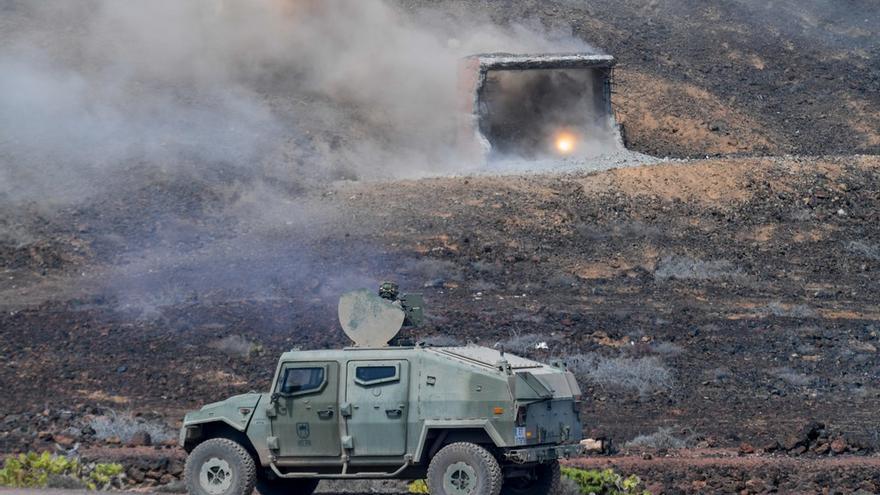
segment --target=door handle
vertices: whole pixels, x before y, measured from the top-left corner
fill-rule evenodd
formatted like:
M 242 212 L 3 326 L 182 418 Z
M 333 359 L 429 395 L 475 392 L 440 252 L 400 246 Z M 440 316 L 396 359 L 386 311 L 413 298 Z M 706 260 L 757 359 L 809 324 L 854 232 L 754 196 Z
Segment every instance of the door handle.
M 396 409 L 386 409 L 386 415 L 390 418 L 400 418 L 402 415 L 403 411 L 400 407 Z
M 327 409 L 325 410 L 321 410 L 317 411 L 319 418 L 324 419 L 329 419 L 333 417 L 334 413 L 335 412 L 331 409 Z

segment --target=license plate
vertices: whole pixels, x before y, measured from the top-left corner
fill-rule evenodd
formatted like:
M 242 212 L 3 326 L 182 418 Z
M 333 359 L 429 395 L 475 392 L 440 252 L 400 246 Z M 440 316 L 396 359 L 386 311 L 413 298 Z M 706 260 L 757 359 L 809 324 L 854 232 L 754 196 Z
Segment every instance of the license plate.
M 515 427 L 515 441 L 516 445 L 524 445 L 527 443 L 526 436 L 526 427 Z

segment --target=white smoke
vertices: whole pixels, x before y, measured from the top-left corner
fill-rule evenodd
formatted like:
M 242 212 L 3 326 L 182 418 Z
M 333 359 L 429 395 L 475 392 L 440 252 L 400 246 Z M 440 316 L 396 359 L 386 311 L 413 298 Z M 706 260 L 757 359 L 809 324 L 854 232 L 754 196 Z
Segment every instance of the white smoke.
M 472 53 L 496 51 L 517 52 L 582 51 L 591 49 L 566 33 L 548 33 L 538 26 L 498 26 L 430 11 L 405 12 L 379 0 L 152 0 L 148 1 L 88 0 L 4 0 L 0 40 L 0 200 L 73 202 L 121 181 L 131 181 L 131 171 L 199 175 L 218 166 L 232 167 L 240 174 L 268 180 L 412 176 L 431 171 L 454 171 L 465 166 L 448 160 L 455 123 L 456 73 L 459 58 Z

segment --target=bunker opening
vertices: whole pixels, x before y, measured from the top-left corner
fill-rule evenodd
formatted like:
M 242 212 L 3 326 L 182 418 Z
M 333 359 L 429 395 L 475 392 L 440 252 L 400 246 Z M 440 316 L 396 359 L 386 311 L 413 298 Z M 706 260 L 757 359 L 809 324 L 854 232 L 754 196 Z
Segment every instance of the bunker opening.
M 614 58 L 609 56 L 573 54 L 528 56 L 506 55 L 479 55 L 472 58 L 470 69 L 477 71 L 474 85 L 472 122 L 477 123 L 474 130 L 480 143 L 486 160 L 517 158 L 529 160 L 555 158 L 596 156 L 624 147 L 614 115 L 611 103 Z

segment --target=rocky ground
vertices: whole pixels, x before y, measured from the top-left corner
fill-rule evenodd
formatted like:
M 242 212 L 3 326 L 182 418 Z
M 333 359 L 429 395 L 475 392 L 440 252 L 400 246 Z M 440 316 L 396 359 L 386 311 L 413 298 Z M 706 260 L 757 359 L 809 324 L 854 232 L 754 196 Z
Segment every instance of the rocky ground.
M 583 386 L 586 434 L 609 441 L 609 452 L 576 463 L 639 474 L 654 493 L 878 493 L 880 341 L 880 219 L 879 76 L 876 5 L 856 1 L 839 10 L 820 0 L 799 3 L 593 1 L 494 2 L 397 0 L 405 9 L 427 5 L 461 14 L 472 9 L 501 23 L 535 18 L 549 26 L 567 29 L 618 57 L 616 108 L 631 148 L 675 161 L 623 161 L 611 157 L 585 167 L 562 166 L 523 175 L 478 175 L 386 182 L 305 182 L 296 177 L 259 180 L 234 166 L 218 164 L 183 175 L 132 163 L 97 192 L 76 203 L 0 202 L 0 453 L 48 450 L 124 462 L 131 487 L 179 487 L 181 453 L 171 445 L 183 411 L 228 395 L 268 386 L 278 353 L 291 347 L 316 348 L 345 345 L 333 306 L 340 292 L 392 279 L 427 299 L 427 323 L 411 336 L 437 344 L 476 342 L 539 358 L 566 358 Z
M 425 294 L 429 322 L 413 336 L 437 343 L 477 342 L 540 358 L 564 357 L 577 372 L 585 391 L 584 416 L 589 433 L 623 449 L 666 447 L 739 448 L 744 443 L 775 458 L 869 455 L 878 448 L 878 348 L 877 262 L 880 177 L 877 157 L 859 157 L 732 159 L 667 164 L 583 174 L 445 178 L 384 184 L 342 183 L 301 199 L 300 208 L 342 213 L 308 223 L 308 241 L 297 241 L 302 225 L 242 226 L 262 241 L 243 249 L 239 232 L 205 241 L 199 228 L 218 220 L 211 215 L 199 219 L 181 244 L 186 255 L 159 257 L 159 246 L 106 263 L 107 240 L 123 225 L 130 229 L 165 228 L 158 222 L 138 226 L 134 212 L 95 204 L 108 214 L 98 222 L 76 228 L 78 212 L 71 212 L 71 233 L 54 237 L 60 268 L 46 267 L 46 257 L 28 252 L 18 268 L 7 267 L 0 348 L 7 359 L 1 370 L 5 451 L 107 447 L 132 443 L 127 439 L 95 432 L 96 418 L 113 417 L 113 411 L 136 411 L 134 430 L 163 422 L 173 426 L 185 409 L 234 393 L 267 388 L 278 352 L 291 347 L 318 348 L 346 343 L 333 314 L 336 294 L 389 277 Z M 800 431 L 809 420 L 823 421 L 822 435 Z M 129 203 L 135 212 L 146 206 Z

